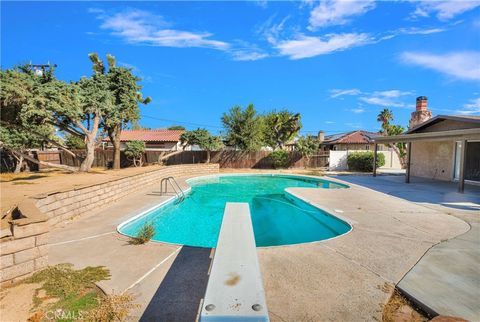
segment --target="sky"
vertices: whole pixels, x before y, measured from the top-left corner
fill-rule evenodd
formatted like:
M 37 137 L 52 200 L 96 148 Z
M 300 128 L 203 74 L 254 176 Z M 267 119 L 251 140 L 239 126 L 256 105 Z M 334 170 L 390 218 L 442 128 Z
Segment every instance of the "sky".
M 328 0 L 321 1 L 175 2 L 12 2 L 1 1 L 1 65 L 3 69 L 22 63 L 50 63 L 58 65 L 56 72 L 58 78 L 69 81 L 93 74 L 88 53 L 96 52 L 102 57 L 109 53 L 115 56 L 119 65 L 130 67 L 136 75 L 142 78 L 143 94 L 152 98 L 150 105 L 141 107 L 141 125 L 156 129 L 181 124 L 190 129 L 204 127 L 217 134 L 222 131 L 221 115 L 235 105 L 245 106 L 253 102 L 259 113 L 285 109 L 302 114 L 302 134 L 316 134 L 320 129 L 330 134 L 361 129 L 369 131 L 378 131 L 377 113 L 384 108 L 391 108 L 395 118 L 393 123 L 407 126 L 417 96 L 428 96 L 428 104 L 434 115 L 443 114 L 480 115 L 480 1 L 346 1 Z

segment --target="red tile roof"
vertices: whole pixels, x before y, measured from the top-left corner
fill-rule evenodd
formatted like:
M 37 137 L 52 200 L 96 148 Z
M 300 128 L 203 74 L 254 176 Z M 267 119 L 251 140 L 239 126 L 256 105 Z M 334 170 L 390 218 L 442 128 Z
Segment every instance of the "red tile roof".
M 354 131 L 326 137 L 323 143 L 332 144 L 366 144 L 373 143 L 374 138 L 383 135 L 380 133 L 370 132 L 359 130 L 358 131 Z
M 122 130 L 121 135 L 120 141 L 124 142 L 136 140 L 147 142 L 176 142 L 180 140 L 180 135 L 186 131 L 183 130 L 153 129 L 155 130 Z M 109 139 L 107 138 L 102 141 L 109 141 Z

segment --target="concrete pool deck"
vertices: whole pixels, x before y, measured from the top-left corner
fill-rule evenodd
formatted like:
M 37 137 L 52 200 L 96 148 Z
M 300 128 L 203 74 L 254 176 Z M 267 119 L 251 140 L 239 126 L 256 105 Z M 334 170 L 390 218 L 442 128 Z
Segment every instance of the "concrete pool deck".
M 460 316 L 471 321 L 480 321 L 480 207 L 480 186 L 467 185 L 464 195 L 456 192 L 456 184 L 447 182 L 435 182 L 435 184 L 430 180 L 415 178 L 411 184 L 406 187 L 403 183 L 404 177 L 382 176 L 378 178 L 355 176 L 337 177 L 348 182 L 362 185 L 378 191 L 406 199 L 457 217 L 466 221 L 472 227 L 469 231 L 453 239 L 445 241 L 431 248 L 422 258 L 403 278 L 398 285 L 399 289 L 429 313 L 456 316 Z
M 338 238 L 307 244 L 266 248 L 257 248 L 271 321 L 364 321 L 381 318 L 382 305 L 388 300 L 393 288 L 430 248 L 440 242 L 467 232 L 470 227 L 464 221 L 436 209 L 393 197 L 358 186 L 353 186 L 349 189 L 328 190 L 305 188 L 294 188 L 290 191 L 300 197 L 348 220 L 354 226 L 351 232 Z M 105 291 L 119 293 L 127 291 L 137 296 L 136 301 L 142 305 L 134 314 L 131 320 L 156 321 L 194 321 L 205 290 L 212 253 L 210 249 L 178 246 L 152 242 L 145 245 L 129 245 L 128 238 L 116 233 L 116 226 L 137 213 L 149 208 L 165 199 L 157 194 L 159 187 L 151 186 L 120 201 L 108 208 L 77 219 L 51 231 L 50 264 L 70 262 L 78 268 L 102 265 L 109 267 L 112 276 L 110 280 L 99 283 Z M 452 212 L 461 211 L 453 208 Z

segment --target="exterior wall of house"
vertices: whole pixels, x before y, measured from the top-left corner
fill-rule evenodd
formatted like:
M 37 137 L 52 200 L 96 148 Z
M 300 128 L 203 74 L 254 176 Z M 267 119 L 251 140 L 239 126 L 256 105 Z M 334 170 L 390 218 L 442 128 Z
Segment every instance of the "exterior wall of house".
M 425 128 L 418 131 L 414 131 L 417 133 L 432 132 L 444 131 L 453 130 L 467 129 L 474 128 L 480 128 L 480 124 L 471 122 L 465 122 L 450 120 L 444 120 L 444 121 L 431 125 Z
M 447 141 L 420 141 L 412 143 L 411 160 L 411 176 L 447 181 L 453 181 L 455 142 L 449 140 Z
M 146 150 L 151 151 L 166 151 L 177 150 L 181 148 L 180 143 L 181 142 L 164 142 L 162 143 L 146 143 Z M 120 148 L 121 150 L 125 150 L 126 146 L 126 142 L 121 142 Z M 109 142 L 107 146 L 107 148 L 111 148 L 113 147 L 111 143 Z

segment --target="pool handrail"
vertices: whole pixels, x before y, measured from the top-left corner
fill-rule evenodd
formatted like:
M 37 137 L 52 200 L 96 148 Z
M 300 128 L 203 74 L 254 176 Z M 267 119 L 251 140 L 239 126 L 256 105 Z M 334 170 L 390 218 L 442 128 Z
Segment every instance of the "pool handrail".
M 170 176 L 168 177 L 162 178 L 161 182 L 160 183 L 160 195 L 163 195 L 167 193 L 168 189 L 168 184 L 169 182 L 173 190 L 176 195 L 179 202 L 183 201 L 185 198 L 185 194 L 184 192 L 177 182 L 174 177 Z M 164 183 L 165 185 L 165 191 L 163 191 Z

